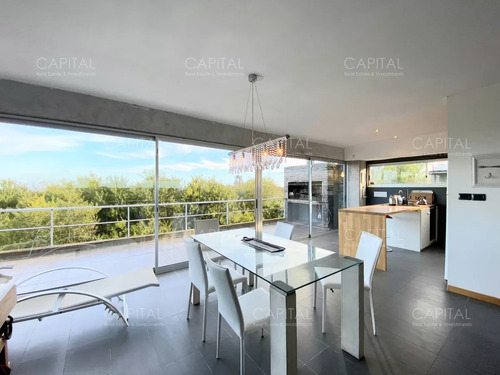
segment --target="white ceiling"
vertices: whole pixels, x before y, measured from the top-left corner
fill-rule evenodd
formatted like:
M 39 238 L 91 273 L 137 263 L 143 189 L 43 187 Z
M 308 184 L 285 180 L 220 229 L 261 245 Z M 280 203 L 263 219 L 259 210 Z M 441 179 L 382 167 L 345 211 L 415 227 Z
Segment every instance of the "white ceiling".
M 239 1 L 235 0 L 95 0 L 79 1 L 57 0 L 0 0 L 0 77 L 81 92 L 242 126 L 249 86 L 246 75 L 255 71 L 266 77 L 258 86 L 268 130 L 277 134 L 285 133 L 323 143 L 344 147 L 398 136 L 406 137 L 446 130 L 446 95 L 500 82 L 500 1 L 484 0 L 270 0 Z M 345 77 L 344 60 L 349 57 L 367 62 L 369 58 L 399 59 L 404 77 Z M 94 77 L 42 77 L 36 61 L 73 57 L 92 62 Z M 239 60 L 242 69 L 229 69 L 240 76 L 188 77 L 186 66 L 212 57 Z M 209 69 L 210 73 L 221 73 L 224 69 Z M 262 129 L 261 121 L 255 127 Z

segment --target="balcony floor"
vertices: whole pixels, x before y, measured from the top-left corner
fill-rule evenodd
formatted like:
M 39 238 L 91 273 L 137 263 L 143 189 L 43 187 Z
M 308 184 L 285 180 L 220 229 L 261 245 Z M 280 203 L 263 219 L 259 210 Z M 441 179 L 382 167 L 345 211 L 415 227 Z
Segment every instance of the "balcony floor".
M 374 290 L 377 336 L 373 336 L 367 298 L 365 302 L 365 360 L 358 361 L 340 349 L 340 293 L 328 292 L 327 309 L 327 334 L 321 334 L 321 310 L 311 309 L 311 286 L 298 291 L 299 374 L 491 374 L 500 372 L 500 308 L 445 291 L 445 283 L 443 279 L 444 251 L 438 248 L 430 248 L 421 253 L 394 249 L 388 256 L 389 272 L 374 272 Z M 162 286 L 132 293 L 127 296 L 130 310 L 130 327 L 126 328 L 100 306 L 44 319 L 16 324 L 9 345 L 13 374 L 66 374 L 236 374 L 238 370 L 238 338 L 224 323 L 221 346 L 221 360 L 215 360 L 216 292 L 208 298 L 207 342 L 201 343 L 201 326 L 202 308 L 195 306 L 189 321 L 185 318 L 189 288 L 188 271 L 183 269 L 158 276 Z M 14 262 L 16 267 L 11 274 L 23 277 L 40 269 L 67 264 L 89 265 L 113 273 L 120 273 L 129 269 L 151 266 L 153 254 L 150 243 L 114 246 L 110 248 L 53 255 Z M 270 352 L 270 337 L 268 332 L 262 340 L 257 332 L 246 339 L 247 354 L 246 363 L 247 374 L 269 374 Z M 330 231 L 326 235 L 302 241 L 332 250 L 338 249 L 337 231 Z M 67 272 L 58 279 L 44 281 L 32 288 L 70 280 Z M 178 239 L 162 246 L 182 246 L 182 241 Z M 453 316 L 438 315 L 445 309 L 452 309 Z M 458 311 L 468 319 L 456 318 Z M 318 307 L 323 302 L 318 293 Z

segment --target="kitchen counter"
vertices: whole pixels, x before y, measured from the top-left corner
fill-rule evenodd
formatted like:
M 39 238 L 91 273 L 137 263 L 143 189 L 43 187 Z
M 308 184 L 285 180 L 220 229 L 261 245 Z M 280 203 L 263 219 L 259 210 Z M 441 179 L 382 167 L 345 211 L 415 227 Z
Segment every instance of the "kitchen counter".
M 383 239 L 382 247 L 376 268 L 380 270 L 387 271 L 386 218 L 389 216 L 407 212 L 418 211 L 429 208 L 431 205 L 412 206 L 414 205 L 401 205 L 391 206 L 388 204 L 381 204 L 352 208 L 348 208 L 339 210 L 339 254 L 355 257 L 360 237 L 363 231 L 371 233 Z
M 382 204 L 378 205 L 363 206 L 354 208 L 349 208 L 338 210 L 343 212 L 360 213 L 382 215 L 387 215 L 400 213 L 405 212 L 415 211 L 430 207 L 432 205 L 421 205 L 417 206 L 407 205 L 399 205 L 391 206 L 388 204 Z

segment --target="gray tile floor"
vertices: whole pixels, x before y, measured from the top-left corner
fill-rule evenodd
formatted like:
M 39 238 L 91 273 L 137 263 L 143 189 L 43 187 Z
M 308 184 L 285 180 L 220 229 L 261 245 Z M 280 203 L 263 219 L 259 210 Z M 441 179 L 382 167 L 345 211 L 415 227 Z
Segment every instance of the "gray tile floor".
M 311 308 L 312 287 L 298 291 L 299 374 L 500 374 L 500 307 L 446 292 L 443 278 L 444 252 L 438 248 L 430 248 L 421 253 L 399 250 L 388 253 L 389 272 L 375 272 L 374 289 L 377 335 L 373 337 L 367 299 L 365 317 L 365 360 L 358 361 L 340 349 L 340 296 L 338 292 L 329 294 L 327 301 L 327 334 L 321 334 L 321 313 Z M 201 307 L 193 307 L 190 321 L 185 318 L 189 285 L 187 269 L 158 276 L 162 286 L 130 294 L 128 298 L 130 310 L 130 327 L 126 328 L 100 306 L 37 321 L 15 324 L 13 337 L 9 343 L 13 374 L 25 375 L 32 374 L 176 374 L 238 374 L 238 339 L 226 325 L 223 330 L 220 360 L 215 360 L 216 293 L 210 295 L 206 343 L 201 343 Z M 269 374 L 270 353 L 269 332 L 263 339 L 257 333 L 247 338 L 247 374 Z M 336 232 L 303 242 L 310 242 L 318 246 L 334 250 L 338 248 Z

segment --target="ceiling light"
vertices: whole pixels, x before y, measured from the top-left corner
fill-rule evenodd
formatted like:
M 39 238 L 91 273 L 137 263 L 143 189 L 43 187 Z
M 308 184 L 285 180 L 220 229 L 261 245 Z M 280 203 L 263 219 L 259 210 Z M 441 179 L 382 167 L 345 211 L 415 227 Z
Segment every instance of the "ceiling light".
M 376 129 L 375 132 L 378 133 L 379 133 L 379 129 Z
M 399 137 L 396 135 L 395 134 L 394 139 L 397 139 Z

